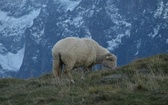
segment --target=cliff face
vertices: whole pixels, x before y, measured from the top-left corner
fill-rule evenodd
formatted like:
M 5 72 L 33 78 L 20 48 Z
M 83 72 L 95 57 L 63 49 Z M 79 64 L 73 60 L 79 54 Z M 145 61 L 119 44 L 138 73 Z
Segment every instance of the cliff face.
M 52 64 L 51 49 L 54 44 L 59 40 L 66 37 L 70 36 L 81 37 L 88 37 L 92 38 L 98 42 L 102 46 L 107 48 L 118 57 L 118 64 L 121 65 L 128 63 L 136 58 L 150 56 L 159 53 L 167 53 L 168 51 L 167 45 L 168 45 L 168 6 L 168 2 L 164 0 L 137 0 L 139 1 L 131 0 L 47 0 L 41 1 L 41 2 L 37 0 L 36 2 L 26 3 L 29 6 L 25 6 L 25 11 L 21 14 L 17 16 L 26 16 L 22 14 L 28 14 L 33 13 L 28 11 L 28 7 L 33 4 L 32 10 L 40 10 L 37 16 L 33 18 L 32 24 L 29 25 L 23 29 L 24 31 L 20 36 L 17 44 L 11 44 L 12 46 L 17 45 L 14 48 L 16 54 L 23 47 L 25 52 L 23 53 L 22 64 L 17 75 L 19 77 L 25 78 L 33 76 L 37 76 L 43 73 L 47 72 L 51 72 Z M 0 40 L 3 46 L 8 42 Z M 12 15 L 16 17 L 13 13 Z M 5 37 L 8 39 L 10 37 Z M 12 41 L 15 39 L 11 39 Z

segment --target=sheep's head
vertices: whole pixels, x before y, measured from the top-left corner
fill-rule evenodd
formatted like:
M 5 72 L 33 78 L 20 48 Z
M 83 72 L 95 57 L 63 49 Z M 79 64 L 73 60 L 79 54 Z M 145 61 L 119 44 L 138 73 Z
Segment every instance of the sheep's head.
M 117 67 L 117 57 L 115 55 L 111 54 L 107 54 L 102 60 L 102 63 L 101 64 L 106 67 L 112 69 L 116 69 Z

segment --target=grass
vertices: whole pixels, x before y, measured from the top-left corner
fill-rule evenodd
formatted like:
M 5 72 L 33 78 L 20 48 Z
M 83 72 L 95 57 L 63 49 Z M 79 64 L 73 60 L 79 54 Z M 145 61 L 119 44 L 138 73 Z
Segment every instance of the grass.
M 73 72 L 73 76 L 76 84 L 69 84 L 69 83 L 63 74 L 62 83 L 59 85 L 54 77 L 50 74 L 43 75 L 37 78 L 32 78 L 25 80 L 13 78 L 0 79 L 0 105 L 168 105 L 168 54 L 161 54 L 154 56 L 150 57 L 141 59 L 137 59 L 129 64 L 119 68 L 115 71 L 109 70 L 104 70 L 96 71 L 91 73 L 87 73 L 84 81 L 80 80 L 80 72 Z

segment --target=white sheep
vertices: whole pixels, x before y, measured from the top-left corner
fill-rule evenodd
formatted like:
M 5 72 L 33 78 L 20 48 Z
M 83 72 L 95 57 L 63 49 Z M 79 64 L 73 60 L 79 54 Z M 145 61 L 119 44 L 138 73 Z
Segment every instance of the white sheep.
M 93 65 L 97 64 L 101 64 L 106 67 L 111 69 L 115 69 L 117 65 L 117 57 L 113 54 L 112 54 L 106 49 L 100 46 L 98 43 L 91 39 L 87 38 L 82 38 L 68 37 L 57 42 L 52 49 L 53 63 L 53 72 L 54 76 L 56 76 L 60 78 L 62 70 L 64 67 L 64 72 L 66 76 L 67 76 L 71 83 L 74 83 L 74 81 L 70 72 L 71 72 L 71 70 L 75 68 L 82 67 L 84 68 L 84 70 L 92 68 Z

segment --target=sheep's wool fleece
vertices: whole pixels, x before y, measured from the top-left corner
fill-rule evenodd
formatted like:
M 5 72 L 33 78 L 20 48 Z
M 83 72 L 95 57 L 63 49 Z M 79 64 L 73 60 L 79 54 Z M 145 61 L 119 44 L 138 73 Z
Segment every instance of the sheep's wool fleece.
M 74 66 L 77 67 L 84 66 L 88 66 L 96 62 L 96 57 L 100 55 L 101 54 L 106 54 L 110 52 L 106 49 L 100 46 L 98 43 L 91 39 L 87 38 L 81 38 L 69 37 L 64 39 L 63 39 L 57 42 L 54 46 L 52 50 L 53 57 L 59 56 L 57 55 L 60 54 L 61 58 L 61 59 L 65 64 L 69 62 L 71 62 L 75 64 Z

